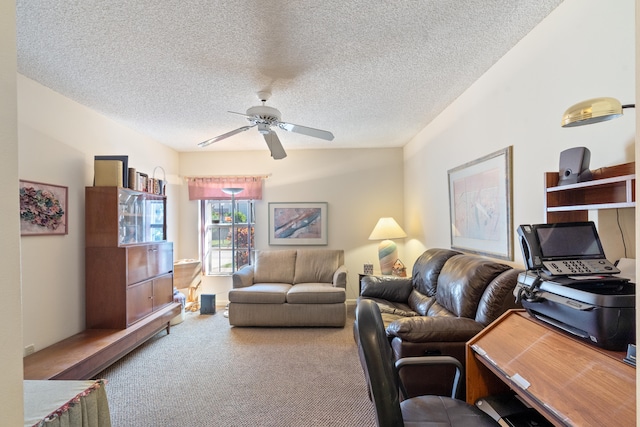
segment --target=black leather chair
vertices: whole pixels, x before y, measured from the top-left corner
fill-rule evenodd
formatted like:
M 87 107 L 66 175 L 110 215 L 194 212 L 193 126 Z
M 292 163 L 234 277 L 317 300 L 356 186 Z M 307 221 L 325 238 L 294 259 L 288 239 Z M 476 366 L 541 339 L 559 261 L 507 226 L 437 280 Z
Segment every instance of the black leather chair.
M 453 363 L 457 369 L 456 380 L 453 385 L 452 396 L 456 396 L 458 383 L 462 376 L 462 366 L 455 358 L 448 356 L 426 356 L 401 359 L 394 364 L 392 356 L 392 351 L 387 338 L 379 308 L 372 300 L 361 300 L 357 306 L 355 327 L 358 341 L 358 350 L 372 401 L 375 403 L 378 427 L 406 426 L 481 426 L 495 426 L 499 424 L 486 414 L 475 407 L 453 397 L 439 396 L 419 396 L 401 400 L 402 385 L 397 371 L 404 366 L 421 363 L 432 364 Z

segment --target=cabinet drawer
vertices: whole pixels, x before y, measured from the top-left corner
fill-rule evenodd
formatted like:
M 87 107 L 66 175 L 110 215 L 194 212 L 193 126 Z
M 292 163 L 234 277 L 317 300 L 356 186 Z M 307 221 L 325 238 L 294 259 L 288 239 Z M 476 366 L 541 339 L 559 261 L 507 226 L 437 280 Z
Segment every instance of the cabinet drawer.
M 155 276 L 173 271 L 173 254 L 171 241 L 163 243 L 135 246 L 127 247 L 127 286 Z

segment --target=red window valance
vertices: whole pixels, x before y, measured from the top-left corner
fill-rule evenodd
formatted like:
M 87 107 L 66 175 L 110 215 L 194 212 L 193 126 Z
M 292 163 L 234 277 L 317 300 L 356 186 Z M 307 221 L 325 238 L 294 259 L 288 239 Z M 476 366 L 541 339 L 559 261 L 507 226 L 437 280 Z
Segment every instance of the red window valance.
M 264 176 L 215 176 L 213 177 L 191 177 L 187 178 L 189 190 L 189 200 L 206 200 L 210 199 L 221 200 L 231 200 L 231 195 L 224 192 L 223 188 L 243 188 L 244 190 L 235 196 L 235 200 L 262 200 L 262 185 Z

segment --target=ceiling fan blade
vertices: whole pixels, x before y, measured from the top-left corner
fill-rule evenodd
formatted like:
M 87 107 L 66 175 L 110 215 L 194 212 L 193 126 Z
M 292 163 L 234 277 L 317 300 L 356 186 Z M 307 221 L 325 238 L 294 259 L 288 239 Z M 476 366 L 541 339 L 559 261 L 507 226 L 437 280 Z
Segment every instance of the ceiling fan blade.
M 255 126 L 256 125 L 253 125 L 249 126 L 245 126 L 231 131 L 226 133 L 207 140 L 199 143 L 198 146 L 201 147 L 205 147 L 213 143 L 232 136 L 236 134 L 241 132 L 246 131 Z
M 284 122 L 278 122 L 278 127 L 287 131 L 292 132 L 298 133 L 313 137 L 324 139 L 330 141 L 334 139 L 334 136 L 331 132 L 323 130 L 308 127 Z
M 285 158 L 287 155 L 276 133 L 270 130 L 269 133 L 263 134 L 265 140 L 273 158 L 277 160 Z
M 248 114 L 232 111 L 228 111 L 228 113 L 230 113 L 240 115 L 247 117 L 252 117 L 254 116 L 246 115 Z

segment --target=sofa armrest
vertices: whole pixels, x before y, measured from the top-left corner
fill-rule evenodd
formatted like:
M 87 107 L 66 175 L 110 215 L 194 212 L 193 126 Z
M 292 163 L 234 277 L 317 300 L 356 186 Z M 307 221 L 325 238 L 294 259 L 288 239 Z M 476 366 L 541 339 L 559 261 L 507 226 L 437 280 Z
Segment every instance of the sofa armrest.
M 333 276 L 332 283 L 334 287 L 338 287 L 342 288 L 346 290 L 347 274 L 347 270 L 345 265 L 341 265 L 335 272 Z
M 371 298 L 377 298 L 395 302 L 401 302 L 406 304 L 413 289 L 411 278 L 406 278 L 394 276 L 364 276 L 361 280 L 361 296 Z
M 448 316 L 414 316 L 395 320 L 389 324 L 386 330 L 388 336 L 393 337 L 397 337 L 410 342 L 466 342 L 482 330 L 485 326 L 473 319 Z
M 247 287 L 253 285 L 254 281 L 254 269 L 252 265 L 245 265 L 232 274 L 232 284 L 233 288 L 240 288 Z

